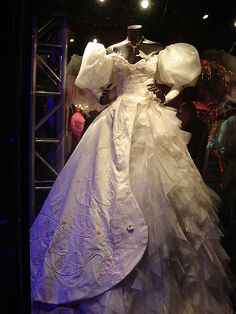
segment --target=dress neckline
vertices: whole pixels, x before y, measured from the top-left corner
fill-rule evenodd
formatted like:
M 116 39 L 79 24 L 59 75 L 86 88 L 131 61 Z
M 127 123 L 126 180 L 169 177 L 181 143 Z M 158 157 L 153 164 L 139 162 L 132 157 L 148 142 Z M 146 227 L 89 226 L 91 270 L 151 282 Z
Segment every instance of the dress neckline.
M 156 52 L 153 52 L 147 55 L 142 51 L 140 49 L 138 55 L 141 59 L 134 63 L 131 63 L 126 59 L 124 57 L 121 53 L 117 52 L 113 52 L 113 54 L 117 56 L 129 65 L 132 66 L 136 66 L 138 64 L 148 60 L 148 59 L 152 58 L 157 55 Z
M 141 57 L 141 59 L 134 63 L 131 63 L 126 59 L 124 57 L 121 53 L 115 52 L 113 52 L 115 56 L 117 56 L 130 66 L 135 66 L 140 63 L 146 60 L 144 59 L 146 58 Z

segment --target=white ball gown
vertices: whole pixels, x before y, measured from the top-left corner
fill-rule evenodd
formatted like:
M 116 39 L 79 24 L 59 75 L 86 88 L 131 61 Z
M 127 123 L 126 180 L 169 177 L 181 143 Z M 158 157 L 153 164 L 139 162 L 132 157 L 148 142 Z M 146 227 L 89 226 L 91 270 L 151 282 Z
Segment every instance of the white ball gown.
M 135 64 L 129 64 L 118 52 L 107 55 L 104 45 L 89 42 L 85 50 L 80 71 L 75 83 L 82 88 L 89 88 L 95 95 L 99 95 L 101 87 L 108 83 L 112 72 L 116 79 L 118 98 L 93 121 L 61 172 L 33 224 L 30 231 L 31 246 L 31 272 L 33 313 L 116 314 L 226 314 L 233 313 L 229 295 L 232 290 L 231 280 L 226 272 L 225 267 L 229 260 L 220 243 L 222 234 L 218 225 L 217 208 L 220 201 L 218 197 L 204 182 L 190 156 L 186 145 L 189 139 L 189 134 L 181 130 L 181 122 L 176 116 L 176 109 L 158 103 L 147 89 L 147 85 L 155 78 L 160 82 L 171 85 L 173 90 L 190 85 L 194 85 L 201 71 L 199 57 L 195 48 L 188 44 L 181 43 L 168 46 L 157 55 L 152 54 L 143 58 Z

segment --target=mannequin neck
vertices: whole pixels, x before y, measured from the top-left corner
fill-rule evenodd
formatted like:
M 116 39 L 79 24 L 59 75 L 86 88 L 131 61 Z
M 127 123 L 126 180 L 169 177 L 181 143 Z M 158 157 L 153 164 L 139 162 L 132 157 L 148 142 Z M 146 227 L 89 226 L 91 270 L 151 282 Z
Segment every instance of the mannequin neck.
M 127 31 L 127 39 L 132 45 L 136 45 L 137 44 L 141 41 L 142 41 L 143 37 L 142 30 L 142 26 L 140 25 L 129 25 Z

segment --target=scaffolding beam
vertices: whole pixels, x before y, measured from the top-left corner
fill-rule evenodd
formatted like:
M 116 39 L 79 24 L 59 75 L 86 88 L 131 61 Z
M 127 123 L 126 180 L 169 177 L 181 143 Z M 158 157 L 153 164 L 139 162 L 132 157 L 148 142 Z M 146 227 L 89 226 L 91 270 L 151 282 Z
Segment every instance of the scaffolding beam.
M 30 215 L 30 223 L 32 224 L 38 213 L 60 171 L 63 167 L 65 162 L 65 105 L 66 69 L 67 63 L 68 33 L 65 19 L 56 18 L 52 17 L 45 22 L 45 18 L 34 16 L 33 21 L 32 48 L 31 73 L 31 101 L 30 124 L 31 133 L 30 140 L 30 187 L 29 191 Z

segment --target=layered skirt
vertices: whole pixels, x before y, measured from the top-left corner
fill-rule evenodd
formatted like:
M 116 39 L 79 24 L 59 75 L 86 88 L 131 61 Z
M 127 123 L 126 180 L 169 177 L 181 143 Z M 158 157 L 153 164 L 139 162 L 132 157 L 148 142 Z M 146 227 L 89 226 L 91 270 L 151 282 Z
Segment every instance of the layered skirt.
M 233 313 L 230 295 L 233 291 L 232 281 L 226 267 L 229 259 L 220 242 L 222 235 L 217 214 L 220 198 L 204 182 L 190 156 L 187 147 L 188 140 L 191 135 L 181 130 L 181 122 L 176 116 L 176 111 L 172 108 L 141 102 L 137 104 L 137 111 L 133 131 L 130 154 L 130 184 L 134 195 L 142 211 L 148 226 L 148 244 L 145 252 L 141 260 L 126 278 L 117 285 L 97 297 L 86 300 L 58 306 L 33 303 L 32 308 L 32 314 L 54 313 L 67 314 L 228 314 Z

